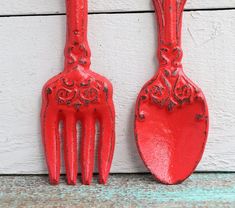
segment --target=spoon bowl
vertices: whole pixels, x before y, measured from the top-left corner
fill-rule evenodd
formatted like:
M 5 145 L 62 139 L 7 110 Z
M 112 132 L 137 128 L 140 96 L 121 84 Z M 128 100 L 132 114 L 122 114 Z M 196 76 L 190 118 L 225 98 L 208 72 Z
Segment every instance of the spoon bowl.
M 170 97 L 165 98 L 165 101 L 156 100 L 157 92 L 159 88 L 159 80 L 161 75 L 158 74 L 157 77 L 149 81 L 142 90 L 137 100 L 136 115 L 135 126 L 136 140 L 139 152 L 146 166 L 155 177 L 157 179 L 166 184 L 178 184 L 190 176 L 197 166 L 202 156 L 205 146 L 208 130 L 208 114 L 207 105 L 203 94 L 200 89 L 196 88 L 189 79 L 188 80 L 182 72 L 181 79 L 187 80 L 187 85 L 179 86 L 183 89 L 192 87 L 194 91 L 188 101 L 181 103 L 181 101 L 173 103 L 169 100 L 173 100 L 176 98 Z

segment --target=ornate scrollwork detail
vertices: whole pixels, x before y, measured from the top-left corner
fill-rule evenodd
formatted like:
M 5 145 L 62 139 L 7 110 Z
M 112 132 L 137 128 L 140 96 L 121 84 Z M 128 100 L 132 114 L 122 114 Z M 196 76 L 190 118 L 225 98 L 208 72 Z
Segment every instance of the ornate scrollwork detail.
M 67 63 L 70 65 L 75 64 L 85 66 L 89 66 L 90 64 L 90 51 L 89 47 L 87 43 L 80 43 L 76 41 L 74 41 L 74 43 L 69 46 L 66 52 Z
M 191 103 L 200 96 L 197 96 L 200 94 L 200 90 L 195 87 L 182 73 L 178 73 L 176 77 L 174 73 L 170 73 L 172 74 L 170 76 L 167 72 L 167 76 L 161 71 L 160 71 L 157 77 L 149 82 L 148 85 L 146 85 L 142 91 L 141 98 L 145 98 L 144 99 L 140 99 L 142 103 L 143 102 L 150 102 L 153 104 L 157 105 L 162 108 L 166 107 L 168 111 L 171 111 L 178 106 L 182 106 L 185 103 Z
M 158 53 L 159 53 L 159 61 L 161 66 L 170 65 L 176 67 L 177 67 L 181 66 L 181 62 L 183 54 L 182 49 L 178 46 L 168 46 L 162 45 L 164 46 L 161 46 Z
M 171 88 L 170 84 L 167 80 L 165 76 L 162 73 L 161 76 L 158 76 L 157 81 L 158 84 L 152 85 L 149 89 L 149 95 L 152 101 L 153 102 L 162 106 L 166 103 L 170 95 L 170 88 Z
M 89 88 L 87 89 L 81 89 L 79 92 L 79 96 L 82 101 L 87 104 L 89 103 L 96 102 L 98 99 L 98 92 L 96 88 Z
M 179 76 L 177 80 L 176 84 L 174 88 L 174 96 L 177 101 L 181 104 L 185 102 L 189 102 L 191 101 L 191 97 L 193 93 L 193 89 L 192 87 L 184 77 L 180 76 Z
M 75 97 L 76 93 L 76 91 L 74 90 L 65 89 L 63 88 L 64 89 L 59 89 L 56 94 L 58 103 L 61 104 L 70 104 Z
M 159 50 L 160 69 L 158 75 L 154 78 L 146 85 L 142 91 L 141 97 L 145 97 L 145 99 L 139 99 L 143 102 L 150 102 L 159 106 L 160 107 L 166 107 L 170 111 L 171 111 L 178 106 L 182 106 L 185 103 L 189 103 L 193 102 L 194 98 L 198 97 L 199 91 L 190 80 L 186 78 L 182 71 L 182 67 L 181 63 L 183 52 L 182 54 L 182 49 L 178 46 L 166 45 L 162 45 Z
M 74 81 L 72 80 L 66 79 L 68 78 L 64 78 L 63 77 L 62 82 L 65 87 L 73 87 L 74 85 Z
M 86 79 L 81 82 L 76 82 L 73 80 L 66 79 L 62 77 L 59 81 L 60 85 L 56 87 L 56 94 L 55 92 L 57 102 L 60 106 L 61 105 L 73 106 L 77 108 L 84 105 L 95 104 L 99 103 L 102 96 L 102 93 L 104 93 L 106 89 L 105 84 L 97 80 L 90 78 Z

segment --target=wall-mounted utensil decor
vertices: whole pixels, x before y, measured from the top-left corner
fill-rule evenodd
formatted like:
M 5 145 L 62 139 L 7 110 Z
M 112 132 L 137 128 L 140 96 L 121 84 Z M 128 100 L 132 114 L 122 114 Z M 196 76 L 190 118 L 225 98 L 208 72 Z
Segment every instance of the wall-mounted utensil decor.
M 201 90 L 184 74 L 181 61 L 183 55 L 181 47 L 181 36 L 182 14 L 186 0 L 153 0 L 155 8 L 159 31 L 158 40 L 158 51 L 159 69 L 156 75 L 150 81 L 145 84 L 140 93 L 137 100 L 136 107 L 135 132 L 137 145 L 141 156 L 145 164 L 158 181 L 167 184 L 176 184 L 181 182 L 191 175 L 201 159 L 206 143 L 208 132 L 208 110 L 205 98 Z
M 90 184 L 92 179 L 95 156 L 94 152 L 95 146 L 95 131 L 96 121 L 98 120 L 100 124 L 100 136 L 98 144 L 98 158 L 99 182 L 105 184 L 107 180 L 113 156 L 115 141 L 115 131 L 114 127 L 115 123 L 114 107 L 112 99 L 112 86 L 110 82 L 102 76 L 95 73 L 90 70 L 90 51 L 87 39 L 87 21 L 88 15 L 87 0 L 66 0 L 67 14 L 67 39 L 65 49 L 65 62 L 64 71 L 51 79 L 46 83 L 43 89 L 43 97 L 41 117 L 42 136 L 49 173 L 50 184 L 58 184 L 60 175 L 60 145 L 59 122 L 63 121 L 64 156 L 67 179 L 67 184 L 76 184 L 77 179 L 78 163 L 77 136 L 76 125 L 78 121 L 81 123 L 81 132 L 80 153 L 79 158 L 81 166 L 82 180 L 82 184 Z

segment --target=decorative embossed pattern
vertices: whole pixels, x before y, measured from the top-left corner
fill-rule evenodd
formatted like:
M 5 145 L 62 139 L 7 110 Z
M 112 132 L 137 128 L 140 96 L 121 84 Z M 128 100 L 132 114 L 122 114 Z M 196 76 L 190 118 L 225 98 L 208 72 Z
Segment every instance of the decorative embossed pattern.
M 181 61 L 182 59 L 183 53 L 180 47 L 177 46 L 173 47 L 162 46 L 159 50 L 159 61 L 160 65 L 159 72 L 152 80 L 145 85 L 141 92 L 141 100 L 139 101 L 146 102 L 150 102 L 159 106 L 160 107 L 166 107 L 170 112 L 176 107 L 181 106 L 186 103 L 192 103 L 196 99 L 200 99 L 200 89 L 198 88 L 183 74 Z M 140 111 L 141 117 L 143 117 Z
M 94 104 L 99 103 L 99 100 L 102 92 L 107 92 L 107 87 L 105 87 L 103 83 L 97 80 L 88 79 L 80 83 L 76 82 L 72 80 L 69 80 L 65 78 L 61 78 L 60 81 L 61 86 L 56 90 L 56 97 L 58 104 L 63 105 L 68 105 L 73 106 L 77 108 L 83 105 L 88 105 L 94 103 Z
M 72 44 L 69 44 L 69 42 L 67 47 L 68 47 L 65 52 L 65 54 L 66 60 L 68 65 L 71 65 L 76 66 L 73 68 L 76 68 L 77 65 L 80 65 L 88 68 L 90 65 L 90 50 L 88 45 L 84 40 L 84 43 L 78 42 L 80 41 L 75 40 Z M 75 30 L 73 35 L 76 36 L 72 38 L 78 39 L 75 37 L 78 35 L 78 31 L 76 30 Z
M 77 70 L 73 72 L 71 72 L 73 78 L 62 76 L 56 77 L 54 81 L 47 85 L 45 89 L 46 95 L 47 93 L 46 99 L 48 103 L 52 102 L 52 103 L 56 104 L 58 108 L 63 106 L 76 108 L 74 109 L 78 110 L 84 106 L 88 106 L 96 104 L 103 104 L 107 102 L 108 98 L 108 83 L 102 81 L 91 76 L 85 79 L 73 79 L 80 74 Z M 48 96 L 52 94 L 54 96 Z

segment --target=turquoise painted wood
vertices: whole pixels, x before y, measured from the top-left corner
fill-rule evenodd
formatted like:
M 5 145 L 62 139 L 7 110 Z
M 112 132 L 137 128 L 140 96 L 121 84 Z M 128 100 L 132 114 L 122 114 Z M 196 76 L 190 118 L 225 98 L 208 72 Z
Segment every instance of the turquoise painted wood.
M 228 207 L 235 208 L 235 173 L 223 174 L 194 174 L 182 184 L 174 186 L 170 186 L 158 184 L 149 174 L 130 174 L 112 175 L 106 187 L 97 183 L 98 176 L 91 186 L 86 186 L 79 184 L 75 186 L 68 186 L 65 182 L 64 177 L 61 178 L 61 184 L 57 186 L 52 186 L 48 185 L 48 176 L 4 176 L 0 177 L 0 207 L 94 207 L 98 208 L 113 207 L 168 207 Z

